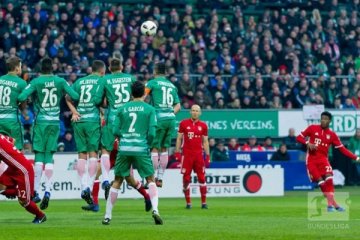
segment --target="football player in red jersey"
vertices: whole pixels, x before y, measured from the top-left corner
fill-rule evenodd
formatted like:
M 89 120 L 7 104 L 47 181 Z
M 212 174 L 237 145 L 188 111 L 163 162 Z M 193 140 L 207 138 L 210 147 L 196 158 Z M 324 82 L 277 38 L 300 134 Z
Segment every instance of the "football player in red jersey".
M 23 154 L 15 147 L 13 139 L 4 135 L 0 134 L 0 162 L 3 161 L 7 165 L 7 169 L 3 167 L 6 166 L 2 164 L 2 173 L 0 177 L 0 193 L 10 198 L 14 197 L 17 195 L 20 205 L 24 207 L 27 211 L 35 215 L 35 220 L 34 218 L 33 223 L 37 224 L 42 223 L 46 221 L 46 215 L 40 210 L 32 199 L 34 192 L 34 170 L 31 162 L 27 160 Z
M 326 111 L 321 114 L 321 121 L 320 125 L 311 125 L 309 126 L 297 136 L 296 140 L 301 143 L 307 145 L 306 165 L 309 176 L 312 181 L 317 183 L 327 199 L 328 205 L 327 211 L 331 212 L 336 210 L 339 211 L 345 211 L 345 209 L 339 206 L 336 202 L 334 196 L 333 171 L 328 159 L 328 155 L 329 147 L 332 145 L 346 156 L 359 162 L 360 158 L 355 155 L 344 147 L 336 133 L 329 129 L 329 125 L 332 119 L 332 114 Z
M 205 179 L 205 165 L 208 166 L 210 162 L 208 134 L 208 128 L 205 122 L 199 120 L 201 113 L 201 109 L 199 105 L 193 105 L 190 112 L 191 118 L 181 121 L 179 127 L 176 143 L 175 155 L 178 160 L 181 156 L 180 149 L 182 146 L 182 160 L 181 158 L 182 165 L 181 172 L 183 175 L 183 189 L 187 205 L 186 206 L 187 210 L 191 208 L 190 190 L 191 175 L 192 169 L 196 173 L 200 184 L 200 189 L 202 205 L 202 209 L 207 209 L 206 196 L 207 189 Z M 206 156 L 204 162 L 203 151 L 205 151 Z

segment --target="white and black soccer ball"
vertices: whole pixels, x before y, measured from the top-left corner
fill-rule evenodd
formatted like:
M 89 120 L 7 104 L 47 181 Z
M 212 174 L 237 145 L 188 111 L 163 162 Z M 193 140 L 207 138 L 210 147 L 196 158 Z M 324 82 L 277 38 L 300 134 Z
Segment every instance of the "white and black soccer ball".
M 157 30 L 157 25 L 152 21 L 148 20 L 148 21 L 143 22 L 140 29 L 141 29 L 141 33 L 147 36 L 154 36 L 156 34 Z

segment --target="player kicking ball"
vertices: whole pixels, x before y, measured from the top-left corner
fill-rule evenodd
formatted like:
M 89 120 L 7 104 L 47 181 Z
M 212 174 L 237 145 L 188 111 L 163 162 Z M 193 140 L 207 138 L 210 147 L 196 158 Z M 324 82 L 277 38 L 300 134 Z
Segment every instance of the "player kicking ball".
M 34 192 L 34 170 L 32 165 L 18 149 L 14 145 L 14 140 L 11 138 L 0 134 L 0 162 L 3 161 L 7 165 L 7 169 L 1 174 L 0 179 L 0 193 L 4 195 L 9 198 L 15 198 L 17 195 L 20 205 L 23 207 L 30 213 L 36 215 L 32 223 L 38 224 L 42 223 L 46 221 L 46 215 L 37 207 L 36 203 L 32 201 L 32 197 Z M 1 164 L 3 168 L 5 164 Z
M 131 85 L 131 92 L 134 99 L 130 102 L 126 103 L 120 108 L 116 115 L 114 124 L 113 133 L 120 138 L 119 147 L 119 153 L 116 160 L 114 171 L 115 175 L 115 179 L 112 184 L 106 206 L 106 213 L 102 224 L 109 225 L 112 218 L 112 210 L 117 198 L 119 189 L 124 179 L 129 179 L 131 176 L 130 172 L 132 165 L 136 166 L 141 177 L 146 179 L 149 187 L 149 194 L 153 210 L 152 215 L 156 225 L 162 225 L 163 221 L 159 215 L 158 206 L 158 189 L 155 183 L 154 176 L 154 170 L 150 155 L 150 147 L 155 135 L 157 121 L 156 120 L 155 109 L 151 106 L 144 102 L 145 88 L 144 83 L 137 81 Z
M 336 133 L 329 129 L 329 125 L 332 119 L 332 114 L 326 111 L 321 114 L 321 121 L 320 125 L 310 125 L 295 138 L 299 143 L 306 144 L 307 148 L 306 165 L 311 181 L 316 182 L 320 188 L 327 200 L 328 206 L 326 211 L 330 212 L 338 211 L 343 212 L 346 210 L 335 201 L 334 194 L 333 173 L 332 168 L 328 160 L 329 147 L 332 145 L 336 148 L 343 154 L 348 157 L 359 162 L 360 158 L 355 155 L 344 147 Z

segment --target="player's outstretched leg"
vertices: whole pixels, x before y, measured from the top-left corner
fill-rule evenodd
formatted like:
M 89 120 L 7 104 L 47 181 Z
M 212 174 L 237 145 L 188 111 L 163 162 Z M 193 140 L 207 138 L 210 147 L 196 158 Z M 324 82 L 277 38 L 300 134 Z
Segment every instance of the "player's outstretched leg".
M 46 221 L 47 220 L 46 216 L 38 207 L 33 201 L 30 201 L 26 199 L 19 198 L 19 203 L 30 213 L 35 215 L 35 217 L 32 223 L 39 224 L 40 224 Z

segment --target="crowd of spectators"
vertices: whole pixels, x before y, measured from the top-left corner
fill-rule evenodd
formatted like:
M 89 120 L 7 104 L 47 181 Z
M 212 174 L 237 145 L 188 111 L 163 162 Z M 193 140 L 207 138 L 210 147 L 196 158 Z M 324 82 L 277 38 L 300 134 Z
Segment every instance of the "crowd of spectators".
M 46 56 L 54 59 L 54 74 L 64 74 L 70 84 L 76 80 L 78 76 L 90 73 L 93 59 L 100 59 L 106 62 L 114 56 L 123 58 L 124 72 L 137 74 L 139 79 L 146 81 L 151 78 L 154 64 L 163 60 L 168 68 L 169 78 L 178 88 L 183 108 L 188 108 L 195 103 L 205 109 L 300 108 L 305 104 L 325 104 L 327 108 L 348 109 L 360 108 L 360 37 L 359 0 L 338 1 L 334 0 L 302 1 L 284 1 L 288 2 L 302 2 L 302 5 L 293 4 L 286 8 L 264 8 L 263 4 L 277 1 L 245 0 L 235 0 L 228 4 L 223 1 L 197 0 L 194 5 L 187 5 L 183 8 L 173 8 L 159 0 L 150 5 L 135 5 L 125 9 L 123 5 L 91 2 L 87 5 L 83 2 L 54 3 L 47 5 L 43 2 L 16 4 L 11 2 L 0 5 L 0 74 L 5 74 L 5 58 L 16 55 L 23 60 L 24 79 L 28 80 L 39 71 L 39 60 Z M 147 37 L 139 33 L 139 27 L 146 18 L 155 21 L 159 27 L 155 37 Z M 71 128 L 68 108 L 62 103 L 63 144 L 65 140 L 65 130 Z M 31 107 L 23 114 L 25 122 L 34 117 Z

